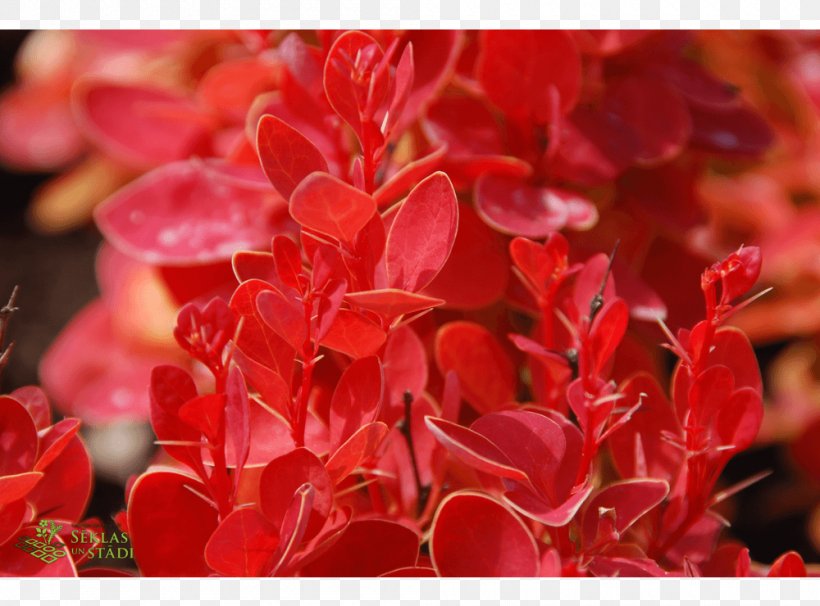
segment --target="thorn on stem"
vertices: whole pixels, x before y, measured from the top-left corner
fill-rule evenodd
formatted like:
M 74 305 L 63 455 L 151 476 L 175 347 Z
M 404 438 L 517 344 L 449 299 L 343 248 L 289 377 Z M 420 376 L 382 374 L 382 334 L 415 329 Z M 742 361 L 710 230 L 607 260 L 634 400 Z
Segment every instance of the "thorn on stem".
M 594 295 L 590 303 L 590 321 L 591 323 L 604 305 L 604 293 L 612 268 L 615 257 L 620 244 L 620 238 L 615 243 L 609 257 L 609 262 L 598 293 Z

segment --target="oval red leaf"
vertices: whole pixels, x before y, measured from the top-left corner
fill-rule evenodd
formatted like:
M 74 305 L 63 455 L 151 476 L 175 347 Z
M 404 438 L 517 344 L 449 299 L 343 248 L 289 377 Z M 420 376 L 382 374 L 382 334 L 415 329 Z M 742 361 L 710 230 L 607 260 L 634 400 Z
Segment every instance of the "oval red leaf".
M 221 574 L 227 576 L 248 576 L 253 577 L 266 575 L 271 560 L 279 545 L 278 528 L 253 509 L 240 509 L 232 512 L 223 520 L 212 534 L 205 547 L 205 558 L 209 566 Z
M 414 531 L 396 522 L 375 519 L 353 521 L 334 545 L 323 555 L 303 569 L 302 576 L 331 577 L 374 577 L 399 568 L 415 566 L 418 557 L 419 539 Z
M 38 453 L 38 441 L 37 430 L 31 416 L 24 406 L 9 396 L 0 396 L 0 475 L 9 475 L 31 471 Z
M 217 526 L 217 510 L 200 495 L 208 494 L 207 488 L 192 478 L 175 472 L 165 471 L 157 471 L 144 474 L 138 478 L 131 490 L 127 511 L 127 523 L 135 560 L 143 576 L 208 576 L 211 571 L 205 560 L 205 547 L 211 535 Z
M 538 123 L 548 123 L 554 114 L 553 105 L 556 101 L 562 112 L 566 113 L 576 104 L 581 86 L 581 64 L 580 55 L 569 33 L 561 31 L 530 30 L 526 31 L 482 31 L 480 54 L 477 63 L 477 77 L 491 101 L 505 112 L 519 118 L 532 120 Z M 557 99 L 553 100 L 553 91 L 557 92 Z
M 475 309 L 487 306 L 495 302 L 503 296 L 509 280 L 510 267 L 505 238 L 484 223 L 469 204 L 459 203 L 459 225 L 452 251 L 441 270 L 430 284 L 423 289 L 423 294 L 444 299 L 446 308 L 465 309 Z
M 262 248 L 267 245 L 279 219 L 276 215 L 278 195 L 255 181 L 236 179 L 198 162 L 180 162 L 166 165 L 147 174 L 121 189 L 95 210 L 96 223 L 108 241 L 123 252 L 146 263 L 172 266 L 205 264 L 228 259 L 238 250 Z
M 306 177 L 292 192 L 290 200 L 290 214 L 302 226 L 346 242 L 351 242 L 359 231 L 366 225 L 376 210 L 376 204 L 373 198 L 366 193 L 326 173 L 315 172 Z
M 273 460 L 265 467 L 260 479 L 259 507 L 268 520 L 277 525 L 281 525 L 298 489 L 305 484 L 310 484 L 314 490 L 311 511 L 306 532 L 306 539 L 315 536 L 324 524 L 331 509 L 333 498 L 333 485 L 324 466 L 313 453 L 305 448 L 298 448 Z
M 206 113 L 191 100 L 170 91 L 138 85 L 107 83 L 86 83 L 76 88 L 73 100 L 77 118 L 85 135 L 106 154 L 132 167 L 143 169 L 187 158 L 195 154 L 208 155 L 210 145 L 208 139 L 212 126 Z
M 478 180 L 475 191 L 476 207 L 481 217 L 492 227 L 506 234 L 524 236 L 532 238 L 542 238 L 567 226 L 577 229 L 588 229 L 597 222 L 598 214 L 594 204 L 582 196 L 569 191 L 551 187 L 540 187 L 532 186 L 518 179 L 496 175 L 486 175 Z
M 458 205 L 455 192 L 449 178 L 443 173 L 437 172 L 424 180 L 413 189 L 401 206 L 392 223 L 387 238 L 385 255 L 388 284 L 392 287 L 415 292 L 429 284 L 441 269 L 449 256 L 455 240 L 458 223 Z
M 444 300 L 426 296 L 394 288 L 381 289 L 348 293 L 344 296 L 346 300 L 361 308 L 372 311 L 390 320 L 398 316 L 436 307 L 445 304 Z
M 443 374 L 451 370 L 455 371 L 459 380 L 464 398 L 477 410 L 484 413 L 497 410 L 514 399 L 517 380 L 515 367 L 492 333 L 482 326 L 471 322 L 458 321 L 446 324 L 437 333 L 435 347 L 435 357 L 439 369 Z
M 386 333 L 379 325 L 357 312 L 340 308 L 329 330 L 322 340 L 321 345 L 355 358 L 363 357 L 375 354 L 379 351 L 386 339 Z
M 442 503 L 433 521 L 430 543 L 430 548 L 433 565 L 441 576 L 487 576 L 492 577 L 507 576 L 524 577 L 537 576 L 539 568 L 538 550 L 534 538 L 520 519 L 503 505 L 484 495 L 472 493 L 457 493 L 446 498 Z
M 257 147 L 262 168 L 272 185 L 285 199 L 289 199 L 292 192 L 301 181 L 314 171 L 328 172 L 327 163 L 321 153 L 312 142 L 297 130 L 273 115 L 265 115 L 259 121 L 257 131 Z
M 384 395 L 384 373 L 379 357 L 369 356 L 354 361 L 346 368 L 338 382 L 332 396 L 329 414 L 330 438 L 331 449 L 335 450 L 361 427 L 377 419 Z

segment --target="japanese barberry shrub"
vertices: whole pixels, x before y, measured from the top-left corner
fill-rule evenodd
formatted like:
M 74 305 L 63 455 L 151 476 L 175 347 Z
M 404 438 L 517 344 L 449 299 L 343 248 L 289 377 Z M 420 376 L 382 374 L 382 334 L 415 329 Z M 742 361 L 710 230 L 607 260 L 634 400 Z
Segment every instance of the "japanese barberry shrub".
M 731 320 L 752 302 L 763 262 L 759 246 L 747 245 L 695 256 L 678 237 L 679 227 L 697 213 L 689 193 L 697 176 L 731 162 L 754 162 L 773 144 L 773 131 L 733 88 L 713 76 L 693 57 L 691 35 L 660 32 L 356 32 L 278 35 L 254 34 L 207 41 L 208 49 L 231 49 L 173 94 L 138 83 L 82 78 L 70 93 L 78 127 L 97 152 L 130 167 L 133 180 L 95 208 L 94 218 L 106 240 L 98 266 L 102 297 L 75 319 L 43 362 L 43 376 L 64 409 L 93 423 L 148 415 L 161 451 L 146 471 L 129 481 L 119 526 L 130 537 L 138 573 L 151 576 L 523 576 L 806 575 L 802 557 L 789 551 L 769 566 L 752 562 L 748 548 L 727 537 L 726 503 L 757 477 L 726 487 L 720 476 L 731 458 L 755 444 L 764 416 L 762 379 L 753 346 Z M 27 432 L 32 461 L 8 471 L 13 478 L 37 473 L 38 441 Z M 129 302 L 140 287 L 156 295 L 156 315 Z M 141 341 L 126 343 L 124 327 L 138 326 Z M 17 510 L 32 512 L 20 487 Z M 27 404 L 12 396 L 21 420 Z M 675 360 L 672 372 L 663 370 L 664 355 Z

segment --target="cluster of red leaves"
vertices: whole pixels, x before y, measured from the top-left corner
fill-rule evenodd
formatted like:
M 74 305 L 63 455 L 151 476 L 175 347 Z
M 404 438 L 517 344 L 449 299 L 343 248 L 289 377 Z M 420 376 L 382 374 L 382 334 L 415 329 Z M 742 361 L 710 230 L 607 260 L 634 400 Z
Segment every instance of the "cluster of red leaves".
M 27 386 L 0 397 L 0 576 L 76 576 L 78 567 L 87 559 L 87 545 L 71 545 L 83 548 L 84 555 L 67 555 L 49 565 L 14 546 L 19 536 L 35 537 L 35 528 L 40 520 L 56 521 L 62 528 L 51 543 L 69 553 L 69 535 L 78 528 L 101 528 L 99 521 L 94 519 L 82 520 L 92 489 L 92 467 L 90 458 L 78 433 L 80 420 L 67 417 L 54 424 L 46 395 L 38 387 Z
M 801 558 L 790 551 L 769 568 L 753 565 L 745 547 L 720 541 L 720 504 L 745 485 L 721 488 L 718 477 L 732 456 L 753 444 L 763 415 L 761 379 L 753 349 L 741 331 L 724 325 L 760 275 L 761 257 L 757 247 L 740 247 L 701 274 L 705 318 L 692 303 L 703 260 L 688 251 L 677 232 L 699 212 L 690 195 L 697 177 L 718 160 L 755 159 L 772 143 L 772 131 L 731 86 L 717 79 L 692 58 L 693 36 L 683 33 L 527 32 L 318 32 L 316 36 L 251 34 L 207 43 L 211 52 L 187 89 L 171 91 L 139 83 L 83 78 L 71 90 L 75 124 L 98 152 L 137 173 L 149 170 L 96 207 L 95 220 L 107 240 L 97 267 L 103 295 L 72 322 L 42 363 L 43 382 L 63 409 L 93 422 L 149 414 L 163 452 L 154 466 L 128 484 L 126 515 L 117 519 L 131 538 L 140 573 L 148 575 L 691 575 L 806 574 Z M 667 390 L 656 349 L 660 333 L 647 320 L 658 320 L 678 361 Z M 599 253 L 620 238 L 618 254 Z

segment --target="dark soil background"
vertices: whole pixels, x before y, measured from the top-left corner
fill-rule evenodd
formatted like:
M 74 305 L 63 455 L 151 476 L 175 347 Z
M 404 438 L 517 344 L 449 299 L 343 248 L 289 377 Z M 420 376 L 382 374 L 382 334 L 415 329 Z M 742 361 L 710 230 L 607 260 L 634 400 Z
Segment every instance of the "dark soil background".
M 21 386 L 38 382 L 37 363 L 48 346 L 68 320 L 98 292 L 94 276 L 94 258 L 101 238 L 93 226 L 65 234 L 44 236 L 32 231 L 26 221 L 26 207 L 31 196 L 50 175 L 13 173 L 0 166 L 0 304 L 4 303 L 16 284 L 20 287 L 17 304 L 20 309 L 13 317 L 9 332 L 16 345 L 10 362 L 0 380 L 0 394 Z M 811 544 L 806 533 L 806 511 L 818 497 L 817 491 L 805 488 L 804 480 L 795 476 L 783 448 L 773 446 L 753 450 L 733 460 L 724 475 L 727 484 L 738 482 L 762 470 L 771 469 L 774 473 L 733 500 L 728 512 L 733 521 L 731 533 L 749 546 L 754 560 L 768 563 L 788 549 L 797 550 L 808 562 L 820 562 L 820 554 Z M 110 523 L 110 516 L 123 507 L 122 487 L 97 479 L 89 514 Z M 0 85 L 3 89 L 13 81 L 13 59 L 26 32 L 0 32 Z M 784 344 L 778 344 L 758 350 L 764 368 Z

